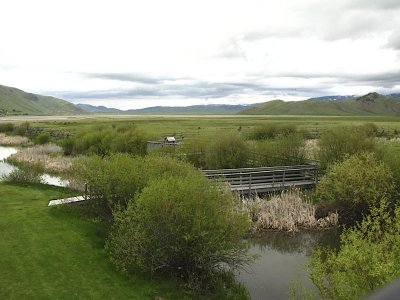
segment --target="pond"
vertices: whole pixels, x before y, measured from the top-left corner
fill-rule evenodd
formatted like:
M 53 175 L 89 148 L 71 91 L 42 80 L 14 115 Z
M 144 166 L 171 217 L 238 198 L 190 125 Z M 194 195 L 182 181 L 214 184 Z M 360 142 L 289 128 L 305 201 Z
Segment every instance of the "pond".
M 316 289 L 308 277 L 304 266 L 307 262 L 316 246 L 321 245 L 336 247 L 338 246 L 340 233 L 338 229 L 332 229 L 328 230 L 322 230 L 304 231 L 292 233 L 272 231 L 261 234 L 256 238 L 249 239 L 250 247 L 250 253 L 258 255 L 258 258 L 247 273 L 242 271 L 236 275 L 237 279 L 245 285 L 249 291 L 252 299 L 288 299 L 290 287 L 293 281 L 301 282 L 306 287 L 311 290 L 316 291 Z
M 9 174 L 14 170 L 16 169 L 16 167 L 6 162 L 5 160 L 12 155 L 18 152 L 18 149 L 13 147 L 8 147 L 0 146 L 0 182 L 2 177 Z M 68 180 L 64 180 L 59 177 L 55 176 L 52 176 L 48 174 L 43 174 L 41 177 L 44 184 L 52 185 L 57 186 L 66 186 L 69 184 Z

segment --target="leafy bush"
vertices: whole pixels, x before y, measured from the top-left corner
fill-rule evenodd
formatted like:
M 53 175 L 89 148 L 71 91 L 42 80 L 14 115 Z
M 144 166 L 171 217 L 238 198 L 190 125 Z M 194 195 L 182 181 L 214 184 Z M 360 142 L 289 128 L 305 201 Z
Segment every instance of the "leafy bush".
M 73 174 L 75 174 L 75 181 L 88 183 L 89 191 L 90 203 L 97 214 L 104 217 L 110 217 L 113 212 L 123 210 L 127 207 L 129 202 L 144 188 L 151 179 L 174 175 L 183 177 L 192 172 L 195 172 L 194 168 L 186 163 L 169 157 L 162 156 L 132 157 L 126 154 L 113 154 L 103 159 L 97 156 L 82 158 L 75 161 L 73 167 Z
M 34 143 L 37 144 L 42 145 L 50 142 L 51 138 L 50 134 L 46 132 L 45 133 L 41 133 L 34 138 Z
M 321 248 L 316 251 L 312 258 L 312 262 L 310 266 L 310 278 L 317 287 L 321 295 L 325 299 L 360 299 L 371 293 L 374 290 L 394 280 L 400 276 L 400 206 L 397 206 L 394 213 L 389 210 L 387 202 L 382 201 L 379 207 L 371 208 L 371 214 L 364 218 L 361 224 L 351 229 L 345 230 L 341 236 L 341 245 L 339 251 L 337 252 L 328 248 Z
M 215 136 L 199 135 L 194 137 L 187 139 L 182 143 L 180 151 L 184 154 L 187 161 L 191 163 L 195 166 L 199 168 L 207 168 L 206 156 L 210 142 L 213 138 L 217 138 Z
M 249 225 L 247 214 L 237 207 L 236 199 L 230 191 L 223 190 L 199 174 L 193 174 L 180 178 L 170 176 L 151 181 L 134 202 L 130 202 L 126 211 L 116 214 L 116 221 L 106 245 L 114 263 L 121 269 L 129 272 L 138 268 L 147 271 L 174 275 L 188 282 L 191 288 L 205 288 L 215 272 L 226 270 L 227 267 L 236 268 L 249 261 L 247 250 L 247 244 L 241 241 Z
M 14 130 L 15 130 L 15 134 L 18 135 L 22 136 L 26 135 L 26 134 L 30 127 L 30 123 L 29 122 L 25 122 L 16 126 Z
M 113 126 L 108 128 L 101 127 L 83 131 L 78 133 L 74 138 L 66 138 L 61 144 L 64 149 L 65 155 L 76 154 L 97 155 L 103 157 L 115 152 L 126 153 L 137 155 L 142 155 L 146 154 L 147 142 L 147 136 L 144 132 L 139 130 L 133 125 L 126 125 L 118 127 Z
M 392 172 L 394 179 L 397 192 L 400 193 L 400 143 L 396 142 L 392 143 L 390 143 L 386 145 L 385 146 L 383 155 L 383 159 L 382 159 L 386 166 L 388 166 Z
M 362 152 L 368 152 L 379 153 L 380 149 L 374 138 L 370 136 L 366 127 L 352 127 L 340 126 L 328 130 L 323 133 L 318 143 L 319 148 L 319 152 L 318 154 L 320 162 L 320 168 L 325 169 L 331 164 L 342 160 L 347 155 L 351 155 Z
M 209 140 L 209 145 L 208 145 L 205 159 L 207 168 L 213 169 L 228 168 L 236 168 L 241 167 L 245 164 L 249 157 L 249 153 L 248 148 L 244 139 L 239 133 L 235 131 L 231 131 L 223 134 L 217 134 L 216 136 Z
M 0 133 L 8 133 L 13 131 L 14 129 L 14 124 L 12 123 L 0 123 Z
M 392 174 L 387 166 L 377 160 L 373 154 L 369 153 L 354 155 L 347 158 L 342 162 L 332 165 L 319 183 L 316 190 L 316 195 L 321 203 L 334 203 L 344 210 L 338 214 L 342 217 L 347 215 L 351 218 L 357 217 L 371 205 L 377 204 L 381 198 L 391 196 L 394 191 L 394 183 Z
M 2 177 L 2 181 L 3 180 L 7 182 L 18 183 L 42 183 L 42 180 L 41 175 L 43 174 L 44 170 L 44 169 L 43 165 L 39 164 L 23 163 L 18 163 L 19 167 L 14 169 L 11 173 L 7 175 Z
M 277 136 L 275 140 L 268 140 L 261 143 L 256 147 L 256 152 L 260 154 L 259 160 L 259 164 L 265 166 L 272 166 L 292 164 L 300 164 L 304 163 L 306 159 L 305 146 L 305 141 L 303 135 L 299 133 L 292 133 L 294 134 L 282 135 Z
M 247 139 L 252 140 L 258 140 L 273 139 L 281 135 L 286 136 L 291 135 L 297 132 L 296 126 L 293 124 L 266 124 L 266 125 L 254 127 L 247 132 Z

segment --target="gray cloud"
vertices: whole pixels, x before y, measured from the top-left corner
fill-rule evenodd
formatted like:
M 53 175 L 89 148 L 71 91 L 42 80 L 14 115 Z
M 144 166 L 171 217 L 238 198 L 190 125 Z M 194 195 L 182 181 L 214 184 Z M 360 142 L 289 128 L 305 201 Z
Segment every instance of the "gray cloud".
M 122 81 L 132 82 L 144 84 L 158 84 L 163 82 L 166 81 L 179 80 L 175 78 L 156 77 L 144 75 L 139 73 L 82 73 L 79 75 L 83 76 L 87 78 L 91 78 L 111 80 Z
M 386 46 L 393 49 L 400 50 L 400 30 L 397 30 L 390 35 L 387 43 Z
M 152 99 L 156 98 L 161 99 L 177 98 L 184 99 L 190 98 L 205 99 L 212 99 L 236 97 L 249 97 L 249 95 L 260 96 L 282 95 L 293 96 L 310 97 L 330 94 L 332 87 L 338 86 L 369 86 L 373 87 L 377 90 L 388 89 L 393 89 L 396 85 L 400 84 L 400 70 L 395 72 L 368 74 L 318 73 L 306 72 L 296 73 L 262 74 L 254 75 L 237 82 L 211 82 L 199 80 L 177 80 L 155 76 L 122 73 L 118 74 L 91 74 L 91 78 L 105 78 L 115 80 L 146 83 L 139 87 L 128 89 L 114 90 L 116 89 L 81 92 L 66 91 L 51 93 L 54 96 L 71 100 L 78 99 L 98 100 L 111 99 Z M 305 87 L 298 85 L 279 87 L 273 86 L 268 81 L 285 78 L 293 78 L 305 80 L 310 83 Z M 314 81 L 316 87 L 309 87 Z

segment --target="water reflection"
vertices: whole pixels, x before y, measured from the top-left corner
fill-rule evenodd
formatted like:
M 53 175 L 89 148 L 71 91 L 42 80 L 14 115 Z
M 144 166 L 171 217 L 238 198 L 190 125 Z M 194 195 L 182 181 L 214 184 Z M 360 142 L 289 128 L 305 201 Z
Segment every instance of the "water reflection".
M 295 233 L 277 232 L 273 231 L 264 233 L 255 238 L 249 239 L 250 247 L 250 253 L 260 256 L 251 267 L 250 272 L 241 272 L 237 274 L 237 279 L 245 284 L 251 295 L 252 299 L 288 299 L 290 285 L 292 281 L 297 280 L 311 290 L 315 290 L 315 288 L 309 279 L 304 267 L 313 250 L 318 245 L 322 245 L 337 246 L 339 241 L 339 230 L 321 230 L 317 231 L 306 231 Z

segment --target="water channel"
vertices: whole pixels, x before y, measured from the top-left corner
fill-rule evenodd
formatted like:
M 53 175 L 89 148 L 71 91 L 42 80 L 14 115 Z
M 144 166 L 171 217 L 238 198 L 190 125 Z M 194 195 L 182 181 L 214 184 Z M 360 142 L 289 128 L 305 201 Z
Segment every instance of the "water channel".
M 245 285 L 249 291 L 252 299 L 260 300 L 267 299 L 288 299 L 291 284 L 295 281 L 303 283 L 301 284 L 314 292 L 316 289 L 308 277 L 305 269 L 305 265 L 316 246 L 325 246 L 338 247 L 340 231 L 336 229 L 329 230 L 310 230 L 293 233 L 273 231 L 265 232 L 255 238 L 249 239 L 250 246 L 250 253 L 258 255 L 258 258 L 247 273 L 243 271 L 237 274 L 237 279 Z
M 16 169 L 16 167 L 6 162 L 6 159 L 12 155 L 18 152 L 18 149 L 13 147 L 8 147 L 0 146 L 0 182 L 2 179 L 2 177 L 7 175 L 11 173 L 12 171 Z M 60 177 L 54 176 L 47 174 L 43 174 L 41 177 L 43 183 L 45 184 L 57 186 L 67 186 L 69 182 L 66 180 L 61 179 Z

